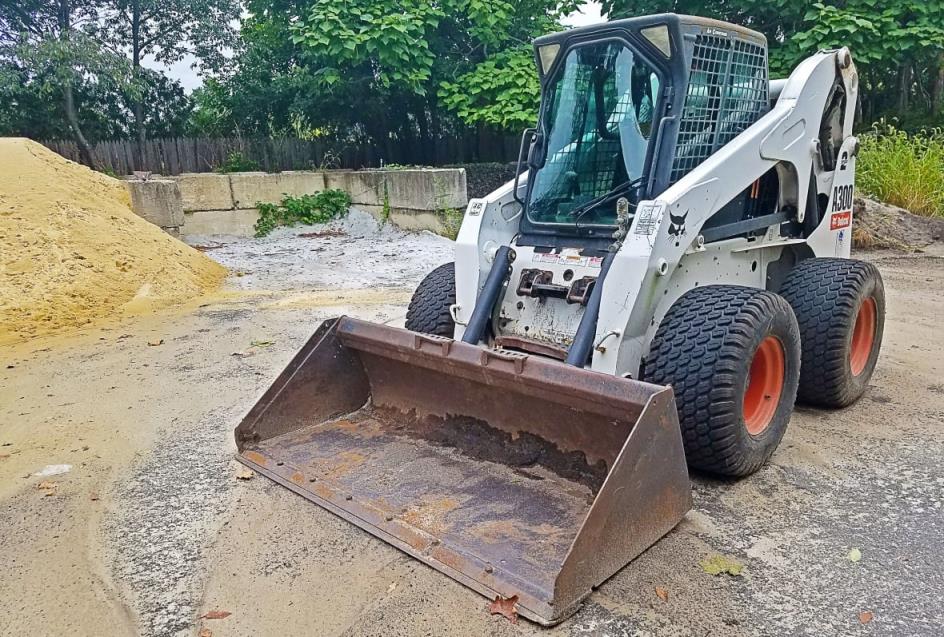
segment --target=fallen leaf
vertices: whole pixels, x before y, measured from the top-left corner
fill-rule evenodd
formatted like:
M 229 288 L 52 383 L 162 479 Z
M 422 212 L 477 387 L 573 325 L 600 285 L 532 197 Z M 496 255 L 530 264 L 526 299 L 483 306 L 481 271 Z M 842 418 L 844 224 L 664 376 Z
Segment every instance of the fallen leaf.
M 198 634 L 198 637 L 212 637 L 212 632 L 207 628 L 201 628 L 201 629 Z
M 214 620 L 224 619 L 232 614 L 232 613 L 228 611 L 218 610 L 213 610 L 206 613 L 201 619 L 205 619 Z
M 874 619 L 874 614 L 870 611 L 861 611 L 858 616 L 860 623 L 864 625 L 869 623 Z
M 732 576 L 741 576 L 744 566 L 738 562 L 732 559 L 719 554 L 715 554 L 701 561 L 700 564 L 703 570 L 707 573 L 715 576 L 726 573 Z
M 667 602 L 669 595 L 668 590 L 660 586 L 656 586 L 655 591 L 656 595 L 664 602 Z
M 251 342 L 251 347 L 267 347 L 275 343 L 271 340 L 260 340 Z
M 515 609 L 518 598 L 517 594 L 509 598 L 504 598 L 500 596 L 496 596 L 495 600 L 490 603 L 488 609 L 490 614 L 500 614 L 506 618 L 514 624 L 517 624 L 518 615 Z
M 243 480 L 251 480 L 254 476 L 254 472 L 247 467 L 243 467 L 237 471 L 235 475 L 236 479 Z
M 147 343 L 150 346 L 159 346 L 163 344 L 164 344 L 164 339 L 160 339 L 158 340 L 151 341 L 150 339 Z
M 44 492 L 44 496 L 48 497 L 56 494 L 58 489 L 58 483 L 48 481 L 44 481 L 39 483 L 36 488 Z
M 862 554 L 861 556 L 861 552 L 858 548 L 854 548 L 849 551 L 848 556 L 849 561 L 853 562 L 857 562 L 861 560 Z

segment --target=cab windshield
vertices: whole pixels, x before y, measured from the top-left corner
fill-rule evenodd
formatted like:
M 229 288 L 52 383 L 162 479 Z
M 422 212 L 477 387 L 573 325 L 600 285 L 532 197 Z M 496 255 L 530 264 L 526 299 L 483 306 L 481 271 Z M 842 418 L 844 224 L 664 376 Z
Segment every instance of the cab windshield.
M 580 46 L 570 50 L 552 81 L 542 129 L 546 142 L 545 161 L 533 177 L 529 196 L 528 217 L 533 224 L 616 225 L 617 197 L 607 198 L 606 194 L 625 189 L 644 175 L 647 144 L 652 131 L 659 81 L 655 71 L 620 41 L 608 41 Z

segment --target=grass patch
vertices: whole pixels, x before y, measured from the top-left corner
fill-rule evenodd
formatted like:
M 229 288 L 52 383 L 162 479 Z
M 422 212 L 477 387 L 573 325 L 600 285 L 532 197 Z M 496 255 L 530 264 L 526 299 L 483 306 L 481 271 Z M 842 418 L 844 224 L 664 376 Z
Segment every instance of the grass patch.
M 874 126 L 872 132 L 861 136 L 861 147 L 857 162 L 857 187 L 863 192 L 885 202 L 905 209 L 915 214 L 927 216 L 944 216 L 944 133 L 939 128 L 910 135 L 882 121 Z
M 285 196 L 280 204 L 256 203 L 260 215 L 254 227 L 256 237 L 264 237 L 277 227 L 295 225 L 299 223 L 310 224 L 323 223 L 346 216 L 351 203 L 351 198 L 346 192 L 336 189 L 330 189 L 315 194 L 303 195 L 299 197 Z

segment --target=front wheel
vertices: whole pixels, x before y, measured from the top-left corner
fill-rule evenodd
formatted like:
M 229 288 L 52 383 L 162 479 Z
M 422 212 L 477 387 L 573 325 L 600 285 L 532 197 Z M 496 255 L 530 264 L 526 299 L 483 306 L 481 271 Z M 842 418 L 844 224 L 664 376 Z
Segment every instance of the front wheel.
M 449 309 L 456 301 L 455 274 L 455 264 L 451 262 L 435 268 L 423 279 L 413 294 L 407 313 L 405 325 L 406 329 L 422 333 L 450 337 L 454 335 L 455 324 Z
M 745 476 L 757 471 L 772 454 L 784 435 L 792 414 L 800 373 L 800 337 L 796 319 L 790 305 L 778 295 L 762 290 L 737 286 L 716 285 L 697 288 L 686 293 L 670 308 L 657 330 L 644 366 L 643 379 L 649 382 L 672 386 L 675 393 L 687 462 L 692 468 L 721 476 Z

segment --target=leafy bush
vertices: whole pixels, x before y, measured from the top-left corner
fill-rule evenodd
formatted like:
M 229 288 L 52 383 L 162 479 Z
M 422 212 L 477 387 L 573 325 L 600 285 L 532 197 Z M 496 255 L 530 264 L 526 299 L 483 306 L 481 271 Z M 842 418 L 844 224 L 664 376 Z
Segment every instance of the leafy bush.
M 228 155 L 225 161 L 215 169 L 215 172 L 223 174 L 238 172 L 251 172 L 260 170 L 260 165 L 255 161 L 246 157 L 239 151 L 231 151 Z
M 880 200 L 906 209 L 913 213 L 928 216 L 944 216 L 944 135 L 940 129 L 910 135 L 882 121 L 875 126 L 872 133 L 861 136 L 861 147 L 857 162 L 857 186 L 863 192 Z
M 299 197 L 285 196 L 280 204 L 256 203 L 260 215 L 254 227 L 256 237 L 264 237 L 278 226 L 291 226 L 298 223 L 307 224 L 323 223 L 345 217 L 351 204 L 351 197 L 343 190 L 332 189 L 314 194 L 303 195 Z

